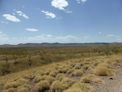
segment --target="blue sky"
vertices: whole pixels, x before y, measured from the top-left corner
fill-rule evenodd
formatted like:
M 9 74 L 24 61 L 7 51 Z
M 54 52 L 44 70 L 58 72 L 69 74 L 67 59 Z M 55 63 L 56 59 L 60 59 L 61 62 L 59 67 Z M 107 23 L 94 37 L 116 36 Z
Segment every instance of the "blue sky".
M 51 42 L 74 43 L 95 42 L 122 42 L 122 0 L 0 0 L 0 44 L 9 44 L 28 43 L 32 43 Z

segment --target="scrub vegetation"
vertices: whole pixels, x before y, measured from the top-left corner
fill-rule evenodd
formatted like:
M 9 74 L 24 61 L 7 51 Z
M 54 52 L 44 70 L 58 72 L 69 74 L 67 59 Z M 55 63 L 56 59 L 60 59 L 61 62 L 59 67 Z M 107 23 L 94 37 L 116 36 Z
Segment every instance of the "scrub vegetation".
M 95 88 L 92 84 L 104 84 L 104 80 L 100 77 L 103 76 L 112 76 L 115 74 L 115 70 L 114 66 L 117 62 L 122 60 L 121 54 L 122 50 L 122 46 L 120 45 L 87 45 L 89 46 L 68 47 L 63 46 L 61 47 L 32 47 L 28 48 L 22 47 L 23 48 L 18 47 L 0 48 L 0 92 L 95 92 Z

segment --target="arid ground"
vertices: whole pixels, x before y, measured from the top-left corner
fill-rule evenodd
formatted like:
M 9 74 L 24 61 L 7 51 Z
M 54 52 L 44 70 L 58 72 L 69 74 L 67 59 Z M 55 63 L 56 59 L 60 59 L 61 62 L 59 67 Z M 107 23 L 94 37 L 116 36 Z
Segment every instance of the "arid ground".
M 106 47 L 98 48 L 100 47 L 94 48 L 84 48 L 77 48 L 75 47 L 71 48 L 67 47 L 69 48 L 46 48 L 42 52 L 42 49 L 36 49 L 36 50 L 32 48 L 28 49 L 25 48 L 24 50 L 19 48 L 15 50 L 12 47 L 11 52 L 7 52 L 7 54 L 4 54 L 6 50 L 1 50 L 0 77 L 0 92 L 121 92 L 122 90 L 122 58 L 121 49 L 110 47 L 106 49 Z M 20 51 L 16 53 L 16 50 Z M 23 52 L 27 50 L 29 50 L 27 52 Z

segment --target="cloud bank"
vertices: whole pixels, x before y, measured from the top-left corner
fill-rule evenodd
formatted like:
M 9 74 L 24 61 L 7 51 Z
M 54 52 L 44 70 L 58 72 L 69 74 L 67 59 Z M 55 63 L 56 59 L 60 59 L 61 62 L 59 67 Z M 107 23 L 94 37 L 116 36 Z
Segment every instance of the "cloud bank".
M 3 14 L 2 16 L 7 20 L 13 22 L 20 22 L 21 20 L 15 16 L 10 14 Z
M 40 30 L 33 28 L 32 28 L 27 28 L 24 30 L 31 32 L 36 32 Z

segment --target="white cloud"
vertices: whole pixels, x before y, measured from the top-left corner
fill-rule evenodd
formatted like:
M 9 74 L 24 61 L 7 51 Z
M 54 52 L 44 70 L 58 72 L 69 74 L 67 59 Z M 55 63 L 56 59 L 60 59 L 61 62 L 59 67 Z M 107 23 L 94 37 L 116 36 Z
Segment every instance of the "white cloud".
M 2 16 L 7 20 L 13 22 L 20 22 L 21 20 L 15 16 L 10 14 L 3 14 Z
M 29 16 L 28 16 L 24 13 L 21 11 L 16 11 L 17 14 L 22 17 L 26 19 L 29 19 Z
M 27 28 L 24 30 L 31 32 L 36 32 L 40 30 L 33 28 L 32 28 Z
M 88 0 L 81 0 L 81 2 L 86 2 Z
M 67 8 L 68 6 L 69 5 L 67 0 L 52 0 L 51 5 L 56 8 L 60 10 L 65 10 L 66 6 Z
M 52 19 L 56 18 L 56 15 L 54 13 L 47 11 L 42 10 L 41 12 L 44 14 L 45 14 L 46 18 L 52 18 Z
M 114 38 L 113 37 L 115 38 L 119 36 L 112 34 L 108 34 L 107 37 L 112 38 L 110 37 Z
M 106 38 L 112 42 L 118 42 L 122 41 L 122 39 L 119 35 L 113 34 L 108 34 L 107 33 Z
M 76 0 L 78 4 L 87 2 L 87 0 Z
M 79 42 L 81 39 L 82 41 L 82 39 L 76 36 L 71 35 L 59 36 L 60 35 L 57 36 L 49 34 L 41 34 L 43 35 L 39 35 L 31 37 L 27 37 L 25 41 L 25 43 L 29 43 L 27 42 L 31 43 L 36 42 L 34 43 L 44 42 L 48 42 L 52 43 L 56 42 L 65 43 L 72 43 Z
M 3 40 L 2 44 L 11 44 L 26 43 L 37 43 L 48 42 L 53 43 L 57 42 L 64 43 L 76 43 L 84 41 L 84 38 L 79 36 L 71 35 L 56 35 L 46 34 L 42 34 L 40 35 L 30 36 L 26 37 L 28 36 L 18 37 L 9 37 L 7 41 Z
M 10 37 L 7 35 L 1 32 L 0 33 L 0 44 L 11 44 L 26 43 L 37 43 L 48 42 L 53 43 L 57 42 L 62 43 L 77 43 L 84 42 L 82 43 L 93 42 L 99 42 L 99 41 L 103 42 L 103 41 L 95 39 L 96 40 L 91 39 L 92 36 L 83 35 L 79 36 L 75 35 L 58 35 L 44 34 L 32 36 L 28 36 L 16 37 Z M 121 38 L 114 38 L 113 35 L 107 35 L 111 38 L 106 38 L 106 36 L 101 39 L 104 39 L 105 42 L 121 42 L 122 40 Z

